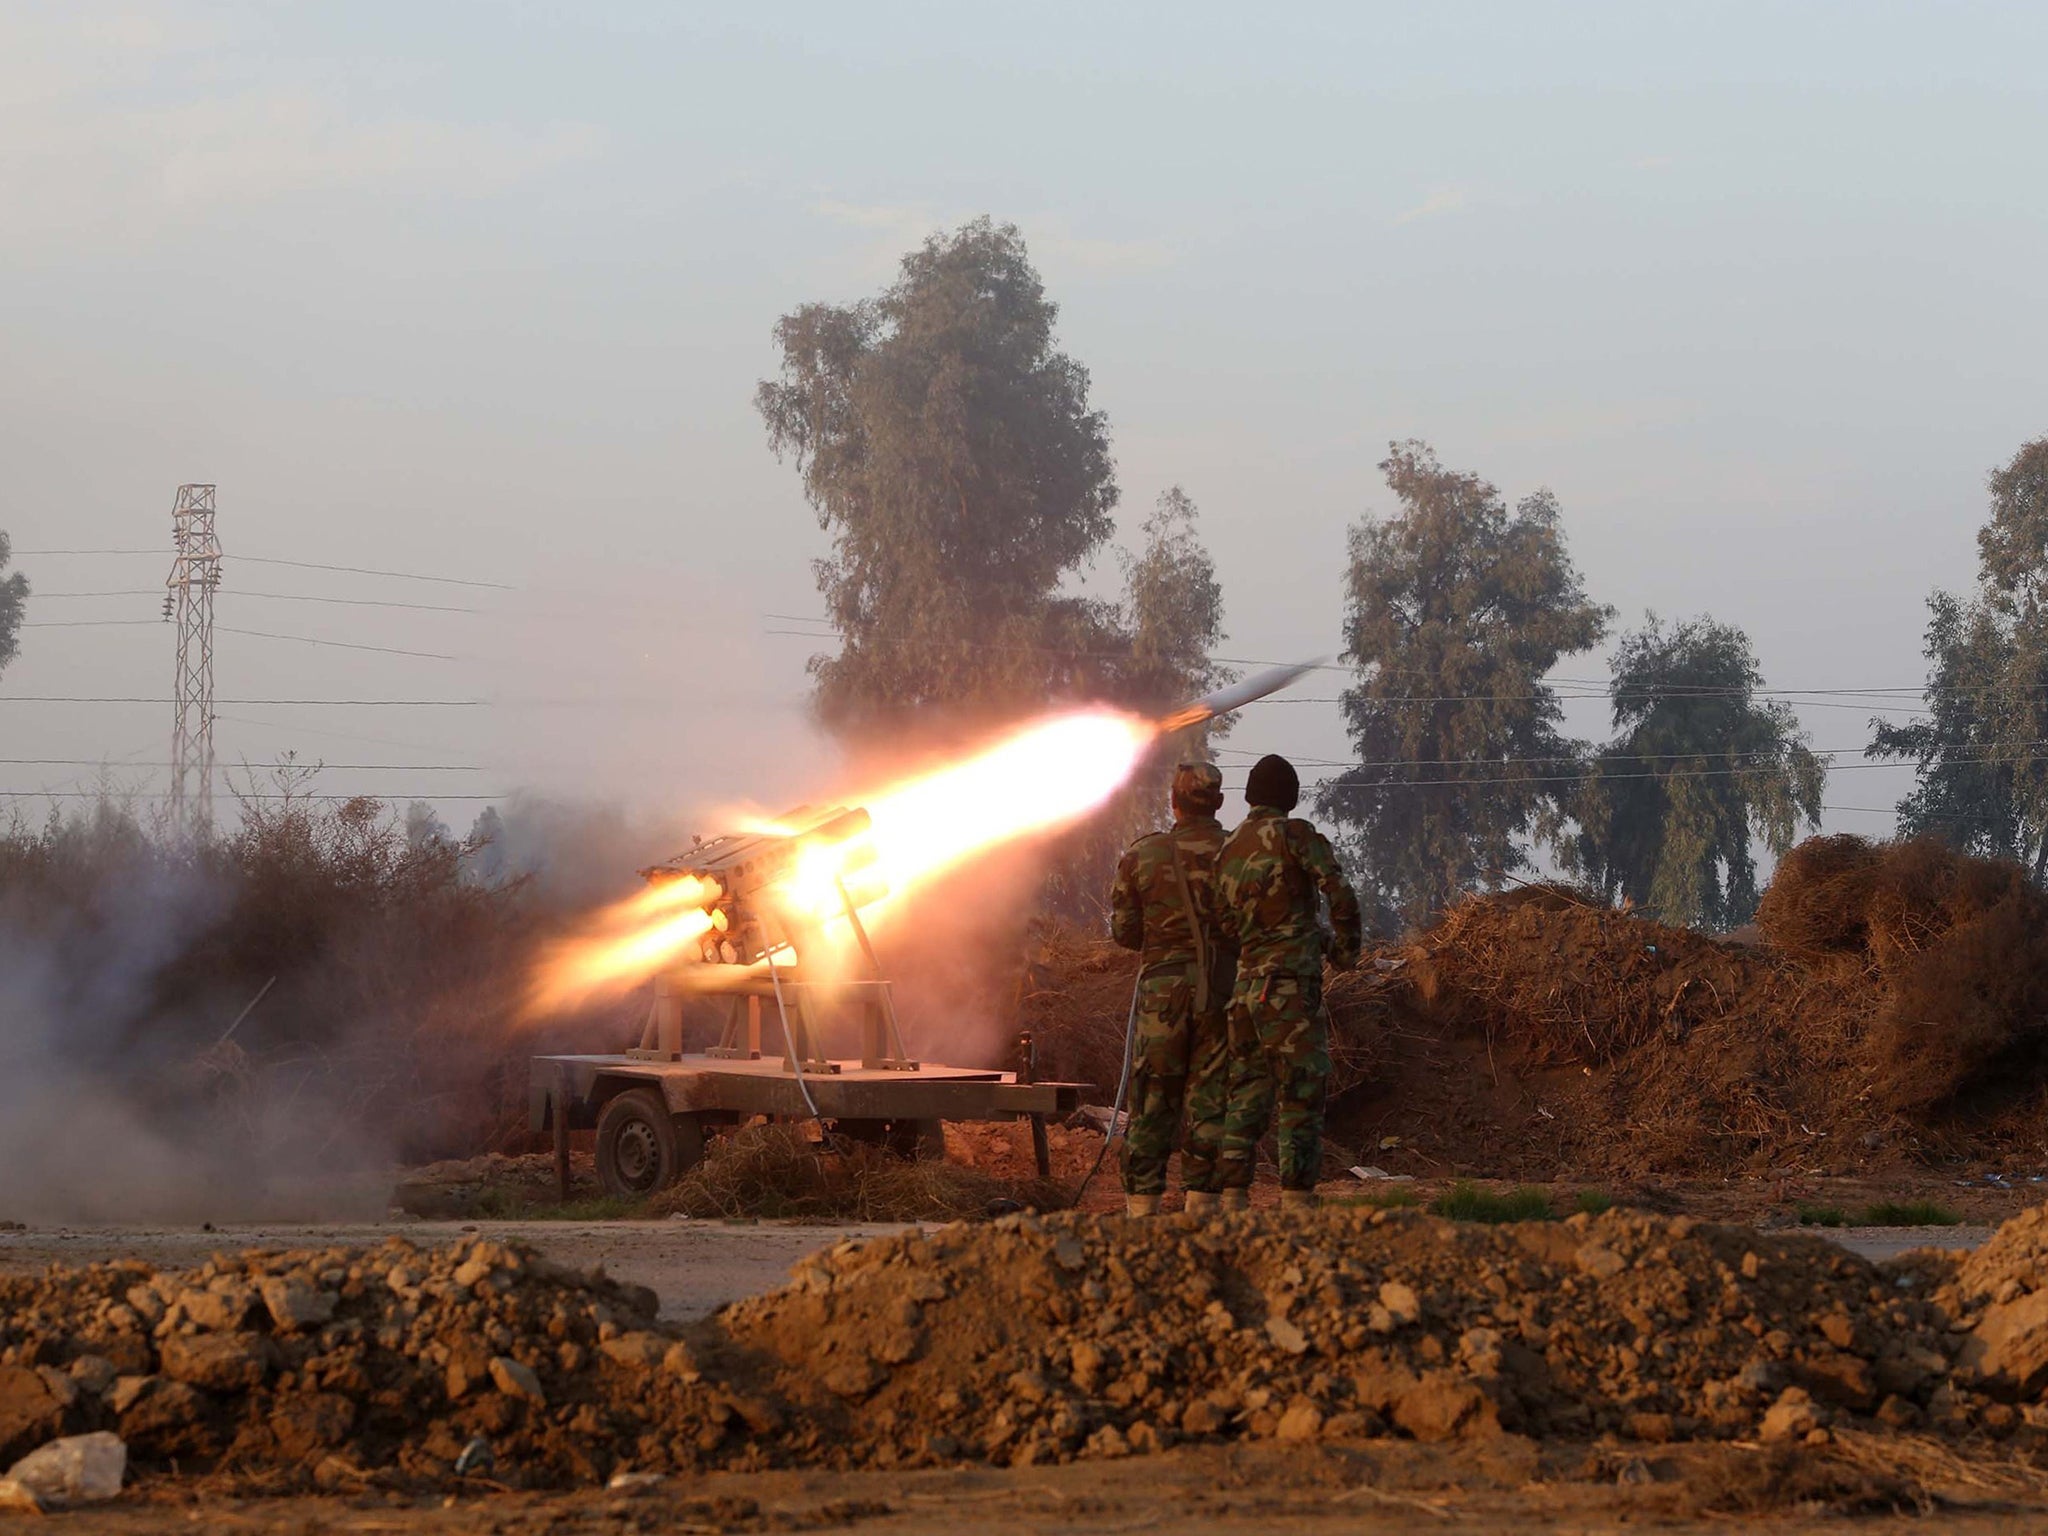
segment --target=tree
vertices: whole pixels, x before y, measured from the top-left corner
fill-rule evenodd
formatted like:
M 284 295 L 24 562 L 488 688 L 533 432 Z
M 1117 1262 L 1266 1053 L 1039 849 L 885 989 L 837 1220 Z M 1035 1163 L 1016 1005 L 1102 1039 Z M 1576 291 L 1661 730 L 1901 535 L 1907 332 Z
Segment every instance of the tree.
M 1962 850 L 2021 861 L 2039 882 L 2048 876 L 2048 716 L 2048 437 L 2024 444 L 2009 463 L 1990 475 L 1991 515 L 1979 536 L 1979 589 L 1970 599 L 1939 591 L 1931 593 L 1924 649 L 1930 668 L 1925 694 L 1928 718 L 1903 725 L 1873 719 L 1874 735 L 1866 757 L 1915 760 L 1917 787 L 1898 803 L 1900 834 L 1935 836 Z
M 504 819 L 495 805 L 486 805 L 474 819 L 466 841 L 472 850 L 465 863 L 465 871 L 472 879 L 485 884 L 495 883 L 506 877 L 509 868 Z
M 406 847 L 410 853 L 419 854 L 453 842 L 452 834 L 430 803 L 414 799 L 407 806 L 403 819 L 403 830 Z
M 1212 661 L 1209 652 L 1223 640 L 1223 598 L 1214 563 L 1196 532 L 1197 506 L 1177 484 L 1161 494 L 1141 529 L 1145 541 L 1138 555 L 1121 554 L 1125 584 L 1115 623 L 1119 653 L 1108 681 L 1111 695 L 1131 708 L 1157 713 L 1219 687 L 1233 675 Z M 1134 838 L 1168 823 L 1168 788 L 1175 762 L 1213 757 L 1213 739 L 1230 729 L 1228 717 L 1192 726 L 1161 740 L 1115 800 L 1071 837 L 1068 854 L 1054 870 L 1050 895 L 1066 911 L 1092 913 L 1104 904 L 1118 854 Z
M 1316 804 L 1345 830 L 1343 845 L 1378 927 L 1418 922 L 1474 884 L 1493 885 L 1530 863 L 1521 840 L 1558 820 L 1568 795 L 1557 781 L 1578 759 L 1577 749 L 1558 733 L 1562 706 L 1543 678 L 1561 657 L 1589 648 L 1602 637 L 1611 610 L 1589 602 L 1565 548 L 1555 497 L 1541 490 L 1509 510 L 1493 484 L 1443 467 L 1426 443 L 1396 443 L 1380 467 L 1401 505 L 1398 514 L 1351 529 L 1345 652 L 1357 675 L 1342 697 L 1342 712 L 1360 760 L 1325 785 Z
M 1178 484 L 1159 495 L 1154 510 L 1141 527 L 1146 542 L 1138 556 L 1124 556 L 1125 590 L 1119 626 L 1128 636 L 1128 658 L 1123 667 L 1122 690 L 1136 700 L 1159 708 L 1221 687 L 1229 675 L 1210 659 L 1209 651 L 1223 639 L 1223 599 L 1214 563 L 1196 532 L 1197 506 Z
M 18 633 L 30 588 L 27 578 L 19 571 L 10 576 L 0 577 L 0 670 L 13 660 L 18 651 Z M 0 531 L 0 572 L 4 572 L 11 555 L 10 539 L 4 531 Z
M 1763 681 L 1746 634 L 1703 615 L 1666 631 L 1652 614 L 1644 627 L 1622 637 L 1610 666 L 1614 738 L 1592 763 L 1574 808 L 1580 831 L 1560 849 L 1567 866 L 1584 871 L 1612 900 L 1624 896 L 1667 923 L 1726 930 L 1750 920 L 1759 897 L 1752 844 L 1758 838 L 1777 856 L 1792 846 L 1800 820 L 1817 829 L 1827 766 L 1809 749 L 1790 706 L 1755 697 Z
M 903 259 L 897 281 L 878 298 L 846 306 L 806 304 L 777 323 L 781 378 L 760 383 L 755 400 L 778 458 L 793 458 L 833 553 L 815 564 L 816 580 L 843 645 L 838 655 L 812 658 L 815 708 L 825 724 L 842 733 L 890 732 L 926 706 L 973 706 L 977 713 L 1005 713 L 1058 696 L 1100 692 L 1105 666 L 1122 655 L 1112 606 L 1060 591 L 1109 538 L 1117 496 L 1105 417 L 1089 407 L 1087 371 L 1054 346 L 1055 305 L 1047 299 L 1018 230 L 983 218 L 931 239 Z

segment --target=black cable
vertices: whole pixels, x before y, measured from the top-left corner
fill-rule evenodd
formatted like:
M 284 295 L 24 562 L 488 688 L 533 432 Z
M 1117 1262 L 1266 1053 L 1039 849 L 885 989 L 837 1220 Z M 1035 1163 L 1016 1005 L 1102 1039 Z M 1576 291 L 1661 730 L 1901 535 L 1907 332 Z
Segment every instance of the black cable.
M 454 793 L 424 789 L 414 792 L 388 791 L 375 794 L 314 793 L 298 792 L 239 793 L 228 790 L 213 790 L 211 798 L 218 799 L 259 800 L 298 800 L 342 802 L 359 799 L 371 799 L 381 801 L 414 800 L 471 801 L 502 801 L 513 797 L 502 793 Z M 57 798 L 172 799 L 169 791 L 127 792 L 110 793 L 99 791 L 0 790 L 0 798 Z
M 453 661 L 472 659 L 443 653 L 433 653 L 273 632 L 256 631 L 230 626 L 216 626 L 217 632 L 261 638 L 301 642 L 314 645 L 427 659 L 437 659 Z
M 508 591 L 519 590 L 515 585 L 475 579 L 456 578 L 374 568 L 367 568 L 240 554 L 223 554 L 223 560 L 386 577 Z
M 468 578 L 457 578 L 377 568 L 368 568 L 223 552 L 219 558 L 224 562 L 234 561 L 403 579 L 510 591 L 519 590 L 515 585 Z M 153 555 L 165 558 L 176 558 L 177 551 L 166 548 L 75 549 L 15 549 L 10 552 L 13 558 L 43 556 L 124 556 Z
M 420 763 L 408 764 L 346 763 L 310 762 L 293 766 L 312 771 L 344 770 L 359 771 L 441 771 L 480 772 L 486 770 L 477 765 Z M 0 758 L 0 765 L 70 766 L 124 768 L 169 768 L 177 765 L 163 761 L 96 758 L 92 759 Z M 269 768 L 272 764 L 253 764 L 258 769 Z
M 252 706 L 401 707 L 487 707 L 491 701 L 479 699 L 378 699 L 258 698 L 218 698 L 215 705 Z M 0 695 L 0 703 L 23 702 L 108 703 L 166 705 L 174 701 L 162 696 Z

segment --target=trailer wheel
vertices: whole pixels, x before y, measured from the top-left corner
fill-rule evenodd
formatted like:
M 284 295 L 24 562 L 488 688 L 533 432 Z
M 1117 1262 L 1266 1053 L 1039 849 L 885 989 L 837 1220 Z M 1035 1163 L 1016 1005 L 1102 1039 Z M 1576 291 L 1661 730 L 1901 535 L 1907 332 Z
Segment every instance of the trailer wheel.
M 625 1090 L 607 1102 L 599 1117 L 596 1134 L 596 1162 L 599 1179 L 607 1193 L 619 1196 L 646 1196 L 666 1187 L 703 1156 L 703 1127 L 692 1117 L 671 1115 L 658 1089 L 642 1087 Z

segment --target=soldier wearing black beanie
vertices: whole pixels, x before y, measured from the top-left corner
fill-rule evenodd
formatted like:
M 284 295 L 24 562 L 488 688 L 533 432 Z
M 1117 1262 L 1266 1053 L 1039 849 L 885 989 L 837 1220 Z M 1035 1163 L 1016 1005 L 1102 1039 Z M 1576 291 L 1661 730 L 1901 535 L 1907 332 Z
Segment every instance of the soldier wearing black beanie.
M 1301 795 L 1298 773 L 1285 758 L 1270 754 L 1253 765 L 1244 789 L 1250 812 L 1222 849 L 1216 886 L 1219 927 L 1240 946 L 1228 1031 L 1233 1048 L 1242 1054 L 1224 1123 L 1217 1173 L 1224 1208 L 1241 1208 L 1248 1195 L 1255 1150 L 1270 1122 L 1278 1140 L 1283 1209 L 1311 1207 L 1320 1170 L 1323 1108 L 1330 1063 L 1322 989 L 1325 960 L 1345 970 L 1357 963 L 1362 945 L 1362 910 L 1327 839 L 1309 822 L 1289 817 Z M 1327 899 L 1334 934 L 1322 927 L 1320 905 Z
M 1265 807 L 1284 813 L 1291 812 L 1299 802 L 1299 778 L 1296 770 L 1288 759 L 1269 753 L 1253 765 L 1248 776 L 1245 793 L 1248 806 Z

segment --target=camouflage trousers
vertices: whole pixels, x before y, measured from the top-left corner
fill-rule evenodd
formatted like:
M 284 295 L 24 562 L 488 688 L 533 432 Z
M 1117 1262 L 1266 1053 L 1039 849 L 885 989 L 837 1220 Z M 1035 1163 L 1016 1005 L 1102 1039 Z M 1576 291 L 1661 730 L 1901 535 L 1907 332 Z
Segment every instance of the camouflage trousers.
M 1234 1077 L 1218 1166 L 1219 1188 L 1250 1188 L 1257 1147 L 1270 1124 L 1275 1131 L 1282 1189 L 1313 1190 L 1319 1178 L 1325 1098 L 1330 1069 L 1321 977 L 1280 972 L 1239 977 L 1227 1020 L 1233 1049 L 1243 1064 Z
M 1223 989 L 1213 986 L 1207 1012 L 1197 1011 L 1192 965 L 1150 973 L 1140 980 L 1129 1097 L 1129 1119 L 1122 1154 L 1123 1185 L 1129 1194 L 1156 1195 L 1165 1192 L 1168 1162 L 1180 1142 L 1184 1188 L 1213 1191 L 1234 1074 L 1227 1030 Z M 1180 1132 L 1184 1110 L 1190 1121 L 1184 1143 Z

